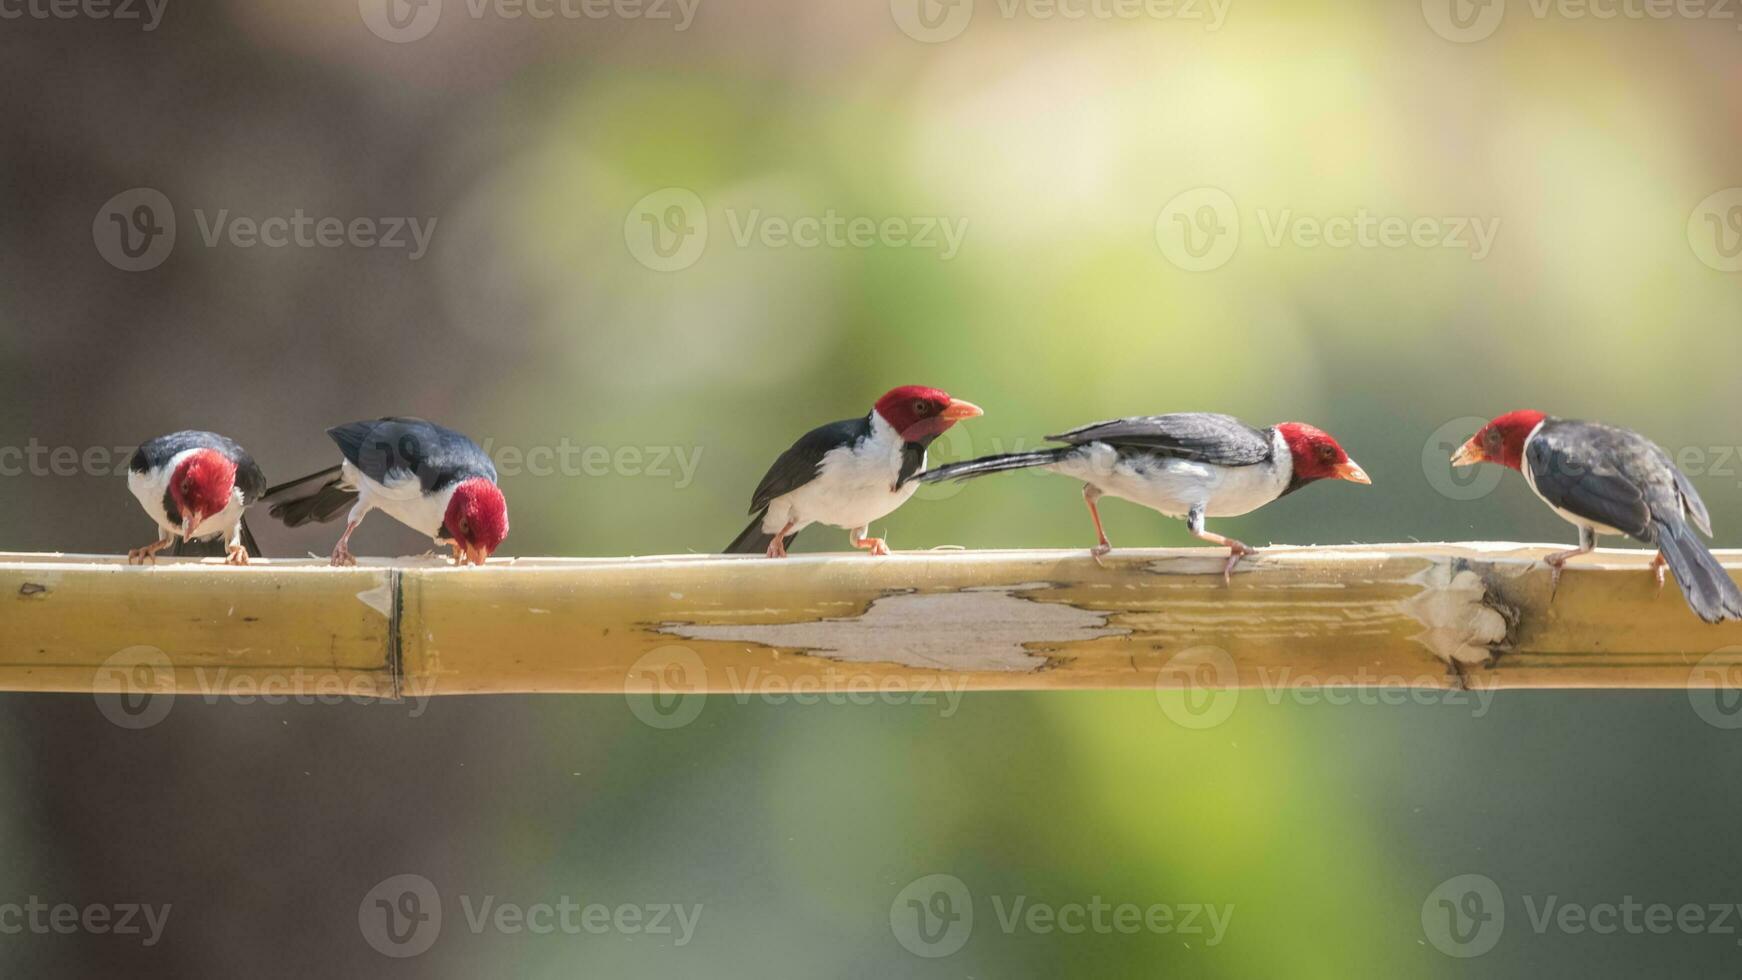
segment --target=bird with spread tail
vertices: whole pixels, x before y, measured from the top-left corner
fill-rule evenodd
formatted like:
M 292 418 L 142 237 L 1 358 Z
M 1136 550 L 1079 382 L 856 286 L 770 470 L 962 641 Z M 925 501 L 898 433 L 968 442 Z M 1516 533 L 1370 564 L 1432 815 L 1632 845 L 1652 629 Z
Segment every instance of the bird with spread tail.
M 1667 564 L 1692 611 L 1709 624 L 1742 618 L 1742 592 L 1694 531 L 1712 535 L 1708 511 L 1693 486 L 1662 448 L 1637 432 L 1600 423 L 1554 418 L 1536 410 L 1518 410 L 1496 417 L 1479 429 L 1451 458 L 1454 466 L 1491 462 L 1520 472 L 1533 492 L 1579 531 L 1579 547 L 1544 557 L 1551 570 L 1551 602 L 1567 560 L 1594 551 L 1598 534 L 1627 536 L 1659 550 L 1650 567 L 1661 590 Z
M 785 557 L 792 539 L 809 524 L 820 523 L 848 530 L 851 545 L 878 555 L 890 554 L 885 540 L 868 536 L 870 523 L 884 517 L 906 502 L 919 488 L 912 478 L 924 468 L 929 444 L 958 422 L 984 414 L 978 406 L 931 387 L 901 386 L 884 393 L 866 416 L 829 423 L 804 434 L 772 464 L 751 497 L 751 522 L 726 549 L 727 554 L 763 554 L 771 558 Z
M 174 543 L 172 554 L 179 556 L 223 556 L 228 563 L 241 565 L 262 554 L 244 520 L 245 509 L 260 498 L 266 482 L 260 468 L 242 447 L 227 437 L 208 431 L 186 430 L 154 438 L 140 445 L 129 460 L 128 488 L 160 529 L 159 541 L 127 552 L 130 564 L 155 563 L 157 553 Z
M 329 522 L 347 510 L 346 527 L 331 555 L 332 565 L 356 564 L 347 542 L 369 511 L 380 510 L 404 524 L 453 549 L 454 564 L 482 564 L 503 543 L 509 528 L 505 498 L 497 484 L 497 471 L 487 454 L 465 435 L 419 418 L 386 417 L 378 420 L 353 422 L 327 430 L 343 456 L 339 464 L 267 490 L 264 498 L 273 516 L 293 528 L 312 522 Z
M 1098 501 L 1103 495 L 1121 498 L 1186 521 L 1192 535 L 1230 550 L 1222 573 L 1227 584 L 1240 558 L 1258 553 L 1243 542 L 1206 530 L 1206 518 L 1245 515 L 1311 482 L 1327 478 L 1369 485 L 1370 479 L 1330 434 L 1307 424 L 1291 422 L 1260 430 L 1228 415 L 1196 412 L 1132 417 L 1094 423 L 1045 438 L 1065 445 L 1024 452 L 995 455 L 943 466 L 919 475 L 921 482 L 968 479 L 994 473 L 1039 467 L 1084 482 L 1083 495 L 1098 538 L 1091 555 L 1097 562 L 1112 549 L 1099 513 Z

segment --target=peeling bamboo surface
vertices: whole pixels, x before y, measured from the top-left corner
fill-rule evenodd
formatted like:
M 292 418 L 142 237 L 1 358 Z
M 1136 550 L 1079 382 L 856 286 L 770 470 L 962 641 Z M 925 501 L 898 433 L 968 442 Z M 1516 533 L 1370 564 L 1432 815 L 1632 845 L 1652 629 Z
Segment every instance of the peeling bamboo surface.
M 1570 564 L 1552 606 L 1543 546 L 1508 544 L 1415 544 L 1267 549 L 1224 586 L 1216 551 L 1121 549 L 1099 567 L 1082 551 L 909 552 L 882 559 L 856 554 L 798 556 L 784 561 L 718 556 L 496 560 L 484 569 L 450 567 L 436 559 L 403 559 L 338 570 L 310 560 L 265 560 L 244 568 L 173 558 L 147 569 L 111 557 L 0 554 L 0 691 L 126 692 L 143 668 L 179 694 L 274 689 L 293 694 L 337 690 L 370 696 L 683 690 L 734 693 L 756 688 L 910 690 L 938 683 L 980 690 L 1145 689 L 1200 686 L 1474 686 L 1501 688 L 1651 688 L 1742 684 L 1742 624 L 1706 625 L 1690 613 L 1673 584 L 1658 595 L 1642 551 L 1603 550 Z M 1728 568 L 1742 569 L 1742 552 L 1719 553 Z

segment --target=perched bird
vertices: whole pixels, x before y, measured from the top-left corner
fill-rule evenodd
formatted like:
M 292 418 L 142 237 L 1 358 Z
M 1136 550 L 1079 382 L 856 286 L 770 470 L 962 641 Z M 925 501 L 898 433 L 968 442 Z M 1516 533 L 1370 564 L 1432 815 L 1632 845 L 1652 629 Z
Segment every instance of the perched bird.
M 344 457 L 338 465 L 268 490 L 265 496 L 272 516 L 295 528 L 311 521 L 328 522 L 349 507 L 346 527 L 331 555 L 333 565 L 356 564 L 347 540 L 370 511 L 376 509 L 452 548 L 455 563 L 483 564 L 507 536 L 509 526 L 505 498 L 496 484 L 497 473 L 489 457 L 476 443 L 460 433 L 420 419 L 389 417 L 337 426 L 327 431 Z
M 784 557 L 796 533 L 814 522 L 847 529 L 852 545 L 880 556 L 890 553 L 885 540 L 867 537 L 870 523 L 892 512 L 911 497 L 919 487 L 911 478 L 924 468 L 927 446 L 957 422 L 984 414 L 979 407 L 927 386 L 897 386 L 879 398 L 868 416 L 831 423 L 809 431 L 775 461 L 754 492 L 750 510 L 754 517 L 725 553 L 764 553 L 769 558 Z
M 1104 494 L 1125 499 L 1172 517 L 1184 517 L 1193 536 L 1231 549 L 1223 573 L 1227 582 L 1240 558 L 1257 552 L 1245 543 L 1205 530 L 1205 518 L 1244 515 L 1315 480 L 1330 478 L 1368 485 L 1370 479 L 1331 436 L 1313 426 L 1291 422 L 1260 430 L 1226 414 L 1178 413 L 1099 422 L 1045 438 L 1065 446 L 991 456 L 947 465 L 920 475 L 923 482 L 970 478 L 992 473 L 1037 467 L 1084 481 L 1083 495 L 1099 538 L 1090 555 L 1098 561 L 1111 550 L 1096 504 Z
M 1492 462 L 1520 471 L 1534 493 L 1579 530 L 1580 547 L 1544 557 L 1551 570 L 1551 600 L 1567 560 L 1594 551 L 1597 534 L 1628 536 L 1660 550 L 1650 566 L 1661 589 L 1667 563 L 1691 608 L 1707 623 L 1742 618 L 1742 592 L 1692 529 L 1711 535 L 1709 513 L 1688 478 L 1675 467 L 1666 451 L 1632 430 L 1590 422 L 1554 418 L 1537 411 L 1519 410 L 1492 419 L 1451 457 L 1453 466 Z
M 246 564 L 250 556 L 259 557 L 261 552 L 245 522 L 244 510 L 260 498 L 266 482 L 261 470 L 242 447 L 226 437 L 208 431 L 188 430 L 154 438 L 139 446 L 129 461 L 128 487 L 160 529 L 160 540 L 128 552 L 129 563 L 155 562 L 157 553 L 175 541 L 175 556 L 224 556 L 229 564 Z

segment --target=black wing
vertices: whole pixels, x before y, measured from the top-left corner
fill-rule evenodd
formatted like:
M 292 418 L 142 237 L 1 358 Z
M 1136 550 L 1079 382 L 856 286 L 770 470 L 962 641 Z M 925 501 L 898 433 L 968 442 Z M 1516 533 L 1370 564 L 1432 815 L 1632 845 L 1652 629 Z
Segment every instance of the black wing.
M 1654 540 L 1653 519 L 1680 518 L 1683 512 L 1680 478 L 1666 453 L 1644 437 L 1628 430 L 1587 422 L 1551 420 L 1527 443 L 1526 460 L 1536 492 L 1548 503 L 1571 514 L 1646 541 Z
M 416 477 L 425 493 L 433 492 L 465 479 L 484 477 L 496 483 L 498 474 L 487 454 L 466 435 L 420 419 L 389 417 L 377 420 L 354 422 L 329 429 L 328 433 L 348 461 L 370 479 L 384 485 L 411 475 Z
M 1232 466 L 1254 465 L 1269 460 L 1274 452 L 1270 431 L 1257 429 L 1231 416 L 1209 413 L 1176 413 L 1171 414 L 1125 418 L 1096 423 L 1047 437 L 1051 440 L 1077 445 L 1100 441 L 1120 449 L 1139 449 L 1183 459 Z
M 855 445 L 869 436 L 871 430 L 870 419 L 866 417 L 839 421 L 821 426 L 805 434 L 778 458 L 766 473 L 754 492 L 749 513 L 753 514 L 764 510 L 775 499 L 801 487 L 815 479 L 824 456 L 833 449 Z
M 235 441 L 216 433 L 200 430 L 186 430 L 154 438 L 139 446 L 130 459 L 129 466 L 132 471 L 143 473 L 166 466 L 177 454 L 194 449 L 212 449 L 224 454 L 236 463 L 235 486 L 242 491 L 244 504 L 253 504 L 264 493 L 266 481 L 261 470 L 249 454 Z

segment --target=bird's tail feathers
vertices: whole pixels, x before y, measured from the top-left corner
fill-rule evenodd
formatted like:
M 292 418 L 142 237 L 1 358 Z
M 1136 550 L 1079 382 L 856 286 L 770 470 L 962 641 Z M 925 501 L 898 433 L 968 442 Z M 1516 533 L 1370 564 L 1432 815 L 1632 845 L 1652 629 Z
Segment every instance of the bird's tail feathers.
M 1742 592 L 1716 558 L 1698 538 L 1689 524 L 1682 520 L 1656 522 L 1657 543 L 1689 604 L 1700 618 L 1709 623 L 1742 619 Z
M 323 523 L 333 520 L 355 503 L 358 492 L 343 485 L 340 465 L 326 469 L 269 489 L 261 499 L 270 509 L 271 516 L 294 528 L 313 521 Z
M 1058 462 L 1078 448 L 1073 446 L 988 456 L 961 462 L 948 464 L 928 470 L 914 478 L 925 483 L 934 483 L 946 480 L 964 480 L 993 473 L 1003 472 L 1049 465 Z
M 775 534 L 762 531 L 766 511 L 756 513 L 749 524 L 738 536 L 735 540 L 724 549 L 723 554 L 765 554 L 775 538 Z M 799 532 L 796 531 L 786 537 L 784 545 L 789 547 Z

